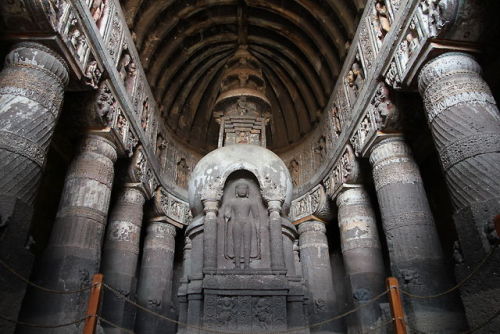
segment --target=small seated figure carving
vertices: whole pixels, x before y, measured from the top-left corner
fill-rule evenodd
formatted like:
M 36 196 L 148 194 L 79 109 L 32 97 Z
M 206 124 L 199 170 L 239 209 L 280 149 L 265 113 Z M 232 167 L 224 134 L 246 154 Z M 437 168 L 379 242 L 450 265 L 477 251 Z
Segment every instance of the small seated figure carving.
M 238 182 L 235 187 L 235 197 L 230 200 L 224 214 L 225 223 L 232 225 L 232 230 L 234 257 L 235 269 L 249 269 L 250 261 L 252 238 L 252 233 L 256 226 L 255 222 L 258 217 L 258 206 L 249 197 L 249 185 L 245 182 Z M 243 265 L 242 267 L 240 261 L 243 254 Z

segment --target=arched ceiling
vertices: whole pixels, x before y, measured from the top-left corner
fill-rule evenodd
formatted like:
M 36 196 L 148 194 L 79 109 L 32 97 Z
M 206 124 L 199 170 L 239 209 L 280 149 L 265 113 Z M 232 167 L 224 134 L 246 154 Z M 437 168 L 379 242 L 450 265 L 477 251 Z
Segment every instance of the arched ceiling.
M 267 95 L 272 105 L 272 121 L 268 133 L 268 146 L 272 149 L 283 149 L 299 140 L 314 128 L 334 86 L 350 41 L 354 35 L 358 18 L 367 0 L 121 0 L 122 7 L 134 36 L 144 69 L 168 127 L 181 139 L 191 146 L 199 148 L 200 152 L 206 152 L 217 145 L 218 125 L 212 116 L 212 108 L 217 97 L 220 85 L 219 81 L 226 61 L 235 51 L 239 44 L 246 44 L 253 55 L 260 61 L 267 85 Z

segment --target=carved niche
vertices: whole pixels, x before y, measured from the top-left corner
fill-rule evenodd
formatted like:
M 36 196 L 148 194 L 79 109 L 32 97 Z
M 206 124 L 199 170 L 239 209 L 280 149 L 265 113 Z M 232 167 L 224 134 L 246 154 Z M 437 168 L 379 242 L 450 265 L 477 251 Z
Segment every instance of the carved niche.
M 391 21 L 388 8 L 385 0 L 376 0 L 373 8 L 372 23 L 377 41 L 378 45 L 382 44 L 385 37 L 390 30 L 391 26 Z
M 288 167 L 292 180 L 292 185 L 296 187 L 297 186 L 299 185 L 300 171 L 300 166 L 299 162 L 295 159 L 292 159 L 289 164 Z
M 235 175 L 227 180 L 224 189 L 221 205 L 219 211 L 219 226 L 224 227 L 219 229 L 217 237 L 218 241 L 218 264 L 220 269 L 225 269 L 248 270 L 258 268 L 268 268 L 270 264 L 269 251 L 268 213 L 263 203 L 259 186 L 255 179 L 242 173 L 235 173 Z
M 176 174 L 176 183 L 179 187 L 186 188 L 187 184 L 188 178 L 190 171 L 189 165 L 187 164 L 186 159 L 182 157 L 177 163 Z
M 129 51 L 128 44 L 124 43 L 119 63 L 117 69 L 121 79 L 123 82 L 128 93 L 131 94 L 133 90 L 135 81 L 137 68 L 135 63 Z
M 358 51 L 353 62 L 345 77 L 345 82 L 347 94 L 351 108 L 353 106 L 358 96 L 364 82 L 365 78 L 365 74 L 362 63 L 360 54 Z

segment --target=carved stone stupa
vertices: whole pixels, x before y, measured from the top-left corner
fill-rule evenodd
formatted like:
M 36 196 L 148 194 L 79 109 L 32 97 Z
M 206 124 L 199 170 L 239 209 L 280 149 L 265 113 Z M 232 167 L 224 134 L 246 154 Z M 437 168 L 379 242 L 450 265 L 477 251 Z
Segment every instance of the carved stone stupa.
M 290 205 L 292 189 L 291 177 L 285 164 L 279 157 L 265 147 L 265 129 L 270 117 L 270 104 L 265 95 L 265 84 L 258 61 L 244 47 L 240 47 L 228 62 L 222 81 L 220 93 L 215 105 L 215 114 L 220 124 L 219 148 L 202 158 L 194 169 L 189 182 L 189 200 L 194 219 L 187 229 L 186 234 L 191 241 L 192 248 L 184 263 L 184 277 L 179 295 L 181 306 L 180 322 L 212 329 L 258 332 L 290 329 L 305 324 L 303 279 L 295 269 L 300 266 L 293 245 L 297 237 L 297 230 L 286 217 Z M 180 327 L 178 333 L 192 333 L 193 329 Z

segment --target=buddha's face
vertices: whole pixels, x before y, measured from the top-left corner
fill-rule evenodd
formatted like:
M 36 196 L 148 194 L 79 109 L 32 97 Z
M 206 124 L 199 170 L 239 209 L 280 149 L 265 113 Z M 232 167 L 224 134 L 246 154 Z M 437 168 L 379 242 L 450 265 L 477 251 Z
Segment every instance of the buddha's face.
M 236 193 L 237 197 L 248 197 L 248 185 L 244 184 L 238 184 L 236 187 Z

